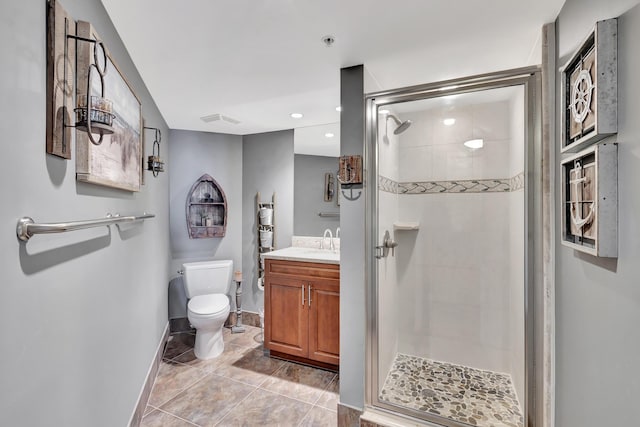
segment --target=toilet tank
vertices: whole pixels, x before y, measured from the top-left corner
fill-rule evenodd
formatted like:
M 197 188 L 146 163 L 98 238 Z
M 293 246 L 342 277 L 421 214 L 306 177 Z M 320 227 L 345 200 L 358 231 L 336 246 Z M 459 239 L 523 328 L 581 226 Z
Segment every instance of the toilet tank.
M 194 296 L 219 293 L 224 294 L 228 293 L 233 267 L 233 260 L 213 260 L 209 261 L 188 263 L 183 264 L 185 290 L 188 298 L 193 298 Z

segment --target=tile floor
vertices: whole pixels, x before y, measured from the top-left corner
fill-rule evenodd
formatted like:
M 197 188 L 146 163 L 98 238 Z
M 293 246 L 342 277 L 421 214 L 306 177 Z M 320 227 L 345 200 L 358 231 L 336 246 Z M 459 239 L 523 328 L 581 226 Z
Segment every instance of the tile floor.
M 437 415 L 475 426 L 490 427 L 522 427 L 524 421 L 510 375 L 401 354 L 397 354 L 380 394 L 380 399 L 393 404 Z
M 260 328 L 247 326 L 247 332 L 240 334 L 231 334 L 229 329 L 224 328 L 225 352 L 218 358 L 206 361 L 197 360 L 193 353 L 194 334 L 180 334 L 171 336 L 167 345 L 142 422 L 140 427 L 247 426 L 313 426 L 330 427 L 337 426 L 338 376 L 332 372 L 265 357 L 262 349 Z

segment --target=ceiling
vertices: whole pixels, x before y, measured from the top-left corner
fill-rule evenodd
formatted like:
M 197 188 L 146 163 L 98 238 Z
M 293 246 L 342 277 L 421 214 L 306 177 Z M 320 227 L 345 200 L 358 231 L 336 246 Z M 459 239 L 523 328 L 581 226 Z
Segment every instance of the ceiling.
M 364 64 L 381 90 L 524 66 L 540 62 L 539 38 L 542 25 L 555 19 L 565 0 L 396 0 L 392 2 L 376 0 L 232 0 L 191 0 L 187 2 L 174 0 L 102 0 L 104 5 L 159 109 L 170 128 L 236 134 L 240 135 L 329 124 L 334 127 L 338 120 L 340 67 Z M 199 118 L 216 114 L 240 121 L 235 125 L 223 119 L 206 123 Z M 329 48 L 321 40 L 326 34 L 335 37 L 335 43 Z M 294 111 L 305 115 L 300 120 L 289 117 Z

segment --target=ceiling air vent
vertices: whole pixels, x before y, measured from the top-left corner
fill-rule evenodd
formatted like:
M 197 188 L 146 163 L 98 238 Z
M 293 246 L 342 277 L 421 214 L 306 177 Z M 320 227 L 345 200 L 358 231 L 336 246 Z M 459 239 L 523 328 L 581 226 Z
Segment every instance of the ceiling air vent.
M 240 121 L 225 115 L 218 113 L 210 115 L 202 117 L 201 116 L 201 120 L 207 123 L 209 123 L 217 121 L 224 121 L 235 125 L 240 123 Z

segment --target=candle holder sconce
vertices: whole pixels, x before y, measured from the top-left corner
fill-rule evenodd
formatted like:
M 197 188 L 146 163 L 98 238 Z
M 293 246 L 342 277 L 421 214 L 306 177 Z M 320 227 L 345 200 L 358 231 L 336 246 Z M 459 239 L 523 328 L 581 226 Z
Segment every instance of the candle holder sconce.
M 160 129 L 151 127 L 146 127 L 145 125 L 144 129 L 154 130 L 155 132 L 152 155 L 148 157 L 147 168 L 148 171 L 152 171 L 154 177 L 157 177 L 159 172 L 164 172 L 164 163 L 161 159 L 160 155 L 160 151 L 161 133 Z

